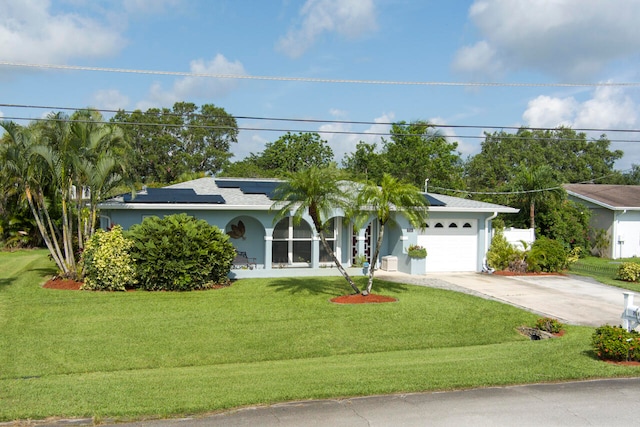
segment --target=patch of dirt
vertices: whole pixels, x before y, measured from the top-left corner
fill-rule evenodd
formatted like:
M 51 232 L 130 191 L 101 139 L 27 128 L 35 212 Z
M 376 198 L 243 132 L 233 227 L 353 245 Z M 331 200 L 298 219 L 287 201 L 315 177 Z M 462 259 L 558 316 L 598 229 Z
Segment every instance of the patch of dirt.
M 355 304 L 376 303 L 397 302 L 397 299 L 392 297 L 374 294 L 370 294 L 366 296 L 359 294 L 353 294 L 332 298 L 330 301 L 334 303 L 341 304 Z
M 80 282 L 68 279 L 62 279 L 57 277 L 47 281 L 42 287 L 49 289 L 68 290 L 80 290 L 84 282 Z

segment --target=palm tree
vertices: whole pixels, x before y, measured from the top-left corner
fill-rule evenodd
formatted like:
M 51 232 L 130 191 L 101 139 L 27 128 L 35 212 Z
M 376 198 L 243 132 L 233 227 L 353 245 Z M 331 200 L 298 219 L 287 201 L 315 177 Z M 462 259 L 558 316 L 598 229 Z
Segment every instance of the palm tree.
M 83 111 L 75 114 L 72 120 L 62 113 L 50 114 L 47 121 L 23 127 L 11 122 L 0 123 L 7 133 L 1 152 L 3 175 L 15 180 L 15 186 L 24 192 L 41 234 L 61 274 L 66 277 L 77 278 L 81 275 L 76 266 L 77 248 L 82 248 L 84 241 L 92 235 L 97 217 L 97 203 L 116 186 L 123 183 L 126 172 L 124 159 L 125 149 L 121 131 L 101 122 L 101 117 L 95 112 Z M 60 203 L 61 224 L 58 228 L 51 219 L 48 205 Z M 82 187 L 88 188 L 91 196 L 87 210 L 82 199 Z M 77 228 L 77 242 L 74 242 L 74 221 Z
M 49 251 L 60 272 L 64 275 L 70 274 L 69 265 L 65 262 L 65 258 L 58 242 L 56 230 L 48 211 L 49 201 L 47 195 L 51 193 L 51 181 L 41 156 L 34 154 L 43 147 L 38 145 L 39 135 L 34 127 L 22 127 L 12 122 L 1 122 L 0 126 L 7 132 L 1 152 L 3 176 L 12 182 L 13 187 L 23 193 L 35 220 L 38 228 Z
M 350 208 L 349 195 L 341 181 L 342 173 L 334 166 L 323 168 L 313 166 L 306 169 L 289 173 L 286 181 L 276 188 L 273 197 L 276 201 L 272 207 L 279 209 L 274 221 L 293 215 L 294 223 L 300 223 L 303 215 L 307 211 L 312 220 L 313 224 L 323 246 L 345 279 L 356 293 L 361 292 L 340 262 L 325 237 L 328 217 L 334 209 L 342 209 L 346 212 Z
M 535 229 L 535 220 L 536 206 L 541 205 L 544 201 L 550 197 L 556 198 L 562 193 L 562 189 L 558 185 L 554 175 L 554 171 L 550 166 L 546 165 L 535 167 L 528 167 L 521 164 L 514 180 L 513 190 L 521 192 L 522 200 L 529 210 L 529 216 L 530 228 Z
M 385 173 L 382 178 L 380 186 L 368 182 L 359 192 L 357 204 L 360 218 L 368 218 L 372 213 L 378 221 L 378 235 L 373 257 L 370 264 L 368 283 L 364 294 L 368 295 L 371 291 L 374 275 L 386 224 L 393 219 L 394 214 L 399 214 L 407 218 L 412 225 L 417 228 L 422 227 L 426 220 L 428 214 L 427 210 L 428 204 L 427 200 L 417 187 L 400 181 L 389 174 Z

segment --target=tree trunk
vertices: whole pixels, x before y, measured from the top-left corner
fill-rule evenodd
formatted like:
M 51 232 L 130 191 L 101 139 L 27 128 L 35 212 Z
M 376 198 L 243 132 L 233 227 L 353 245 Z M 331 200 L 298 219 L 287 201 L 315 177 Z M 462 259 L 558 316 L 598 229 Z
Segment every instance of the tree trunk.
M 53 243 L 46 229 L 39 212 L 34 203 L 32 194 L 30 189 L 28 186 L 25 191 L 29 205 L 39 230 L 50 253 L 52 258 L 61 272 L 67 273 L 65 265 L 59 252 L 59 248 Z M 55 234 L 53 237 L 55 242 Z
M 339 271 L 347 281 L 352 288 L 356 293 L 360 293 L 359 289 L 341 263 L 337 258 L 334 252 L 329 245 L 323 233 L 319 233 L 320 239 L 326 251 L 327 251 L 337 267 Z
M 372 287 L 375 268 L 377 264 L 378 256 L 379 258 L 380 249 L 384 233 L 384 228 L 385 224 L 379 221 L 379 229 L 375 251 L 370 263 L 368 283 L 367 285 L 366 292 L 368 295 L 371 291 Z
M 530 225 L 534 232 L 535 234 L 535 204 L 536 203 L 532 202 L 530 204 Z

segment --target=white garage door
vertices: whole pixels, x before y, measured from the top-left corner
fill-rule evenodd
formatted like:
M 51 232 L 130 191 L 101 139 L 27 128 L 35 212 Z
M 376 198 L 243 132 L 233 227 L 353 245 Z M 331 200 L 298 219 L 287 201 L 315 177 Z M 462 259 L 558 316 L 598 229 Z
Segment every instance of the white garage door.
M 478 271 L 477 260 L 478 249 L 477 220 L 429 220 L 427 228 L 423 229 L 417 240 L 418 244 L 427 248 L 428 253 L 426 265 L 427 272 L 447 272 Z

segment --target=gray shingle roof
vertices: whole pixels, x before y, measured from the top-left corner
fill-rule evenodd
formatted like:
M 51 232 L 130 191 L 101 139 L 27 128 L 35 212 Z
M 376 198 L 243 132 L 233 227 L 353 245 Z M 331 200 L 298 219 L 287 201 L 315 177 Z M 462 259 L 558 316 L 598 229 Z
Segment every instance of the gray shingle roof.
M 612 209 L 640 209 L 640 185 L 616 185 L 594 184 L 567 184 L 563 186 L 568 193 L 574 196 L 600 205 Z
M 265 191 L 282 180 L 272 179 L 228 178 L 220 178 L 206 177 L 167 186 L 166 189 L 192 189 L 198 195 L 214 195 L 221 196 L 226 202 L 222 205 L 216 205 L 221 209 L 228 209 L 229 207 L 246 208 L 261 210 L 268 210 L 274 202 L 265 194 L 251 194 L 242 191 L 242 187 L 249 191 L 253 191 L 257 188 L 265 188 Z M 426 193 L 431 197 L 441 202 L 444 206 L 434 203 L 429 209 L 434 211 L 455 212 L 487 212 L 516 213 L 518 210 L 506 206 L 449 196 L 432 193 Z M 126 204 L 122 197 L 117 197 L 106 202 L 101 206 L 115 209 Z M 262 182 L 262 186 L 254 184 Z M 221 182 L 219 186 L 216 181 Z M 198 208 L 202 208 L 201 204 Z

